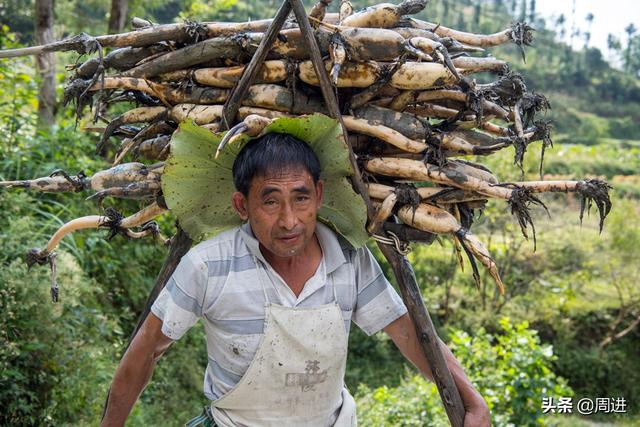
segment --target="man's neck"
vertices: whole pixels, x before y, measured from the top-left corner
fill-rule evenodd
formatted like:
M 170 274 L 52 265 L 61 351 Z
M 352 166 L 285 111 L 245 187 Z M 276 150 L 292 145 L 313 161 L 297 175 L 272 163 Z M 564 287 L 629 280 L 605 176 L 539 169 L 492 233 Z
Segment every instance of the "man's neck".
M 311 265 L 317 266 L 322 256 L 322 250 L 316 234 L 314 233 L 313 237 L 302 253 L 293 256 L 285 257 L 281 257 L 274 254 L 267 250 L 260 244 L 260 250 L 267 262 L 277 271 L 290 272 Z
M 280 257 L 273 254 L 266 250 L 260 244 L 260 249 L 265 259 L 274 270 L 284 279 L 286 283 L 296 296 L 299 296 L 305 283 L 311 278 L 316 271 L 322 259 L 323 253 L 316 234 L 315 233 L 312 240 L 307 246 L 301 254 L 289 257 Z

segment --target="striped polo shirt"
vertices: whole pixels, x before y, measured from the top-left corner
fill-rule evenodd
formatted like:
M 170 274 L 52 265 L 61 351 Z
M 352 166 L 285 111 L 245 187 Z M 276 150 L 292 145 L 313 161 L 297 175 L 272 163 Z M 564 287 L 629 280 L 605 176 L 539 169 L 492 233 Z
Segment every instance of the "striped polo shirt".
M 204 381 L 204 393 L 211 400 L 216 400 L 231 389 L 240 379 L 248 368 L 257 350 L 263 332 L 265 313 L 265 295 L 268 302 L 289 307 L 314 307 L 334 302 L 334 289 L 348 335 L 351 320 L 370 336 L 407 312 L 401 299 L 385 277 L 373 256 L 366 247 L 355 249 L 323 224 L 317 223 L 316 234 L 324 255 L 315 274 L 306 283 L 298 298 L 264 258 L 259 248 L 259 243 L 248 224 L 222 233 L 193 247 L 181 260 L 174 273 L 152 307 L 152 312 L 162 320 L 162 333 L 176 341 L 201 317 L 204 322 L 208 355 L 208 364 Z

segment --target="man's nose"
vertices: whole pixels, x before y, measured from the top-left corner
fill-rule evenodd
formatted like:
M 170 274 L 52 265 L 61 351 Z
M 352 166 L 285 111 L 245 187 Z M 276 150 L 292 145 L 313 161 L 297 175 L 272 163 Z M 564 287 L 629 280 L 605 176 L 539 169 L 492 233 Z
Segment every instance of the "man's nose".
M 283 207 L 280 213 L 280 219 L 279 217 L 280 226 L 286 230 L 290 230 L 294 229 L 297 224 L 297 217 L 293 208 L 292 204 L 286 203 Z

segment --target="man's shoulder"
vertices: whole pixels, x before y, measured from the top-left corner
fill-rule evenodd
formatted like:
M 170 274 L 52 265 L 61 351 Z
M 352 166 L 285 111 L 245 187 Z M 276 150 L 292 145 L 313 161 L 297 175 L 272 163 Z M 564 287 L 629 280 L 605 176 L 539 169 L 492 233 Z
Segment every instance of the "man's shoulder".
M 204 262 L 229 258 L 247 253 L 246 245 L 244 245 L 240 235 L 241 232 L 240 227 L 235 227 L 218 234 L 193 246 L 188 253 L 191 257 L 198 258 Z
M 337 232 L 330 226 L 324 223 L 318 222 L 318 230 L 325 236 L 332 236 L 331 240 L 335 242 L 336 246 L 341 250 L 347 262 L 352 263 L 358 263 L 365 259 L 373 258 L 375 260 L 366 245 L 357 247 L 350 243 L 344 236 Z
M 339 233 L 337 232 L 329 225 L 319 221 L 316 225 L 316 229 L 318 233 L 324 241 L 328 242 L 330 246 L 338 248 L 342 251 L 345 256 L 355 254 L 357 250 L 350 242 Z

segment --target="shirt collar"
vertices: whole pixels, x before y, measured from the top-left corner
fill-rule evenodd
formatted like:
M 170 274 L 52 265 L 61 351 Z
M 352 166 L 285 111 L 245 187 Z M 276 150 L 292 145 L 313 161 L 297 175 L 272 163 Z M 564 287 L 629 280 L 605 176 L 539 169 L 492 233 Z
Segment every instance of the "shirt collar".
M 316 222 L 316 235 L 322 249 L 325 264 L 326 274 L 331 273 L 346 262 L 341 245 L 335 233 L 329 228 L 320 222 Z M 259 248 L 259 241 L 256 239 L 248 222 L 240 226 L 241 237 L 251 253 L 263 262 L 268 263 L 262 254 Z

